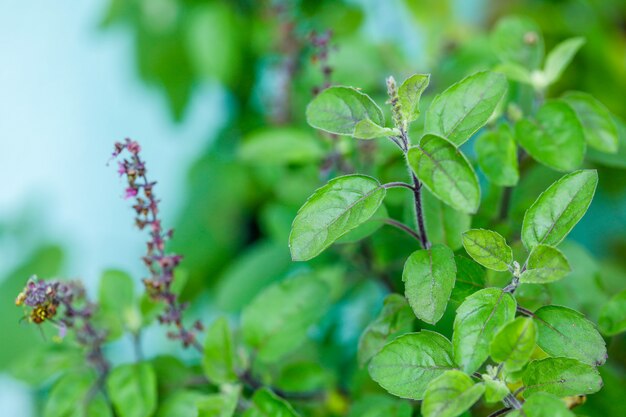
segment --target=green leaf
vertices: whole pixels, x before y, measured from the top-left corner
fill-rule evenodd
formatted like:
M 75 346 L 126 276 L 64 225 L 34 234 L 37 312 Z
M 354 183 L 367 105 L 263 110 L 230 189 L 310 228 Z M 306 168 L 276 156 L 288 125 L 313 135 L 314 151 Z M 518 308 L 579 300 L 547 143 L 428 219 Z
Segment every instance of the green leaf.
M 559 44 L 547 55 L 544 67 L 544 72 L 547 85 L 550 85 L 559 80 L 564 70 L 570 63 L 576 53 L 585 42 L 584 38 L 580 37 L 576 37 L 565 40 Z
M 454 325 L 453 341 L 455 362 L 459 364 L 462 370 L 467 373 L 471 373 L 477 370 L 489 356 L 489 346 L 492 339 L 499 330 L 514 318 L 516 309 L 515 299 L 508 293 L 496 288 L 487 288 L 477 292 L 466 298 L 457 310 Z
M 524 365 L 528 362 L 535 348 L 535 344 L 537 340 L 537 327 L 531 318 L 519 317 L 514 320 L 503 327 L 495 336 L 491 342 L 490 347 L 490 355 L 495 362 L 499 363 L 503 363 L 506 371 L 513 372 L 522 369 Z
M 490 37 L 491 44 L 494 51 L 502 61 L 518 64 L 530 69 L 534 69 L 538 68 L 542 61 L 544 52 L 544 42 L 539 28 L 532 20 L 525 18 L 512 16 L 501 19 L 497 24 Z
M 220 393 L 206 395 L 202 398 L 196 401 L 198 413 L 196 417 L 232 417 L 235 413 L 241 392 L 241 387 L 238 385 L 231 385 L 228 384 L 220 386 Z M 172 417 L 180 417 L 177 415 L 172 415 Z
M 308 275 L 304 275 L 285 280 L 269 287 L 260 293 L 242 312 L 241 323 L 243 338 L 248 345 L 256 349 L 258 358 L 267 362 L 277 361 L 283 356 L 295 350 L 304 340 L 310 327 L 318 321 L 324 313 L 329 303 L 329 288 L 324 282 Z
M 477 156 L 478 164 L 485 175 L 492 183 L 502 186 L 512 186 L 516 185 L 519 179 L 519 174 L 517 152 L 517 146 L 513 138 L 507 125 L 502 125 L 500 129 L 482 134 L 476 141 L 474 146 Z
M 491 72 L 480 72 L 467 77 L 450 87 L 434 99 L 426 114 L 425 132 L 443 137 L 458 146 L 466 141 L 483 126 L 487 123 L 490 118 L 507 91 L 507 80 L 503 74 Z
M 71 372 L 83 369 L 84 365 L 84 354 L 82 350 L 76 346 L 71 346 L 67 343 L 49 343 L 45 344 L 41 344 L 34 349 L 26 351 L 16 358 L 9 369 L 11 376 L 23 381 L 32 386 L 41 386 L 50 381 L 56 376 L 62 373 L 67 374 Z M 410 316 L 414 317 L 412 312 L 409 307 Z
M 358 353 L 358 360 L 360 367 L 366 363 L 377 353 L 382 349 L 384 345 L 396 336 L 411 331 L 415 317 L 413 312 L 406 299 L 402 296 L 398 294 L 390 294 L 385 298 L 383 308 L 376 319 L 368 325 L 362 334 L 359 340 Z
M 525 213 L 521 232 L 523 245 L 531 250 L 540 244 L 555 246 L 561 242 L 584 215 L 591 203 L 598 181 L 597 171 L 593 170 L 579 170 L 566 175 L 555 182 L 544 192 L 538 198 Z
M 413 411 L 411 406 L 408 402 L 394 398 L 384 394 L 368 394 L 359 397 L 350 407 L 348 417 L 411 417 Z
M 610 336 L 626 331 L 626 289 L 611 298 L 602 308 L 599 319 L 599 327 L 605 335 Z
M 437 323 L 444 313 L 455 282 L 456 268 L 454 261 L 454 253 L 446 246 L 438 244 L 426 250 L 419 250 L 412 253 L 405 263 L 402 277 L 405 287 L 405 295 L 415 314 L 419 319 L 431 324 Z
M 100 280 L 99 293 L 99 312 L 104 319 L 109 328 L 109 339 L 120 338 L 126 328 L 132 331 L 138 331 L 141 326 L 141 317 L 135 302 L 134 285 L 132 278 L 127 274 L 121 271 L 115 270 L 107 270 L 103 274 Z
M 410 333 L 399 337 L 387 345 L 376 355 L 372 359 L 369 366 L 369 372 L 373 380 L 390 393 L 399 397 L 420 400 L 424 398 L 424 394 L 429 383 L 447 370 L 455 368 L 452 358 L 452 344 L 443 336 L 434 332 L 423 330 L 418 333 Z
M 535 314 L 539 335 L 537 344 L 552 357 L 564 357 L 576 359 L 587 364 L 597 366 L 603 365 L 607 358 L 606 342 L 598 332 L 595 326 L 580 313 L 574 310 L 560 306 L 544 306 L 537 310 Z
M 217 385 L 236 381 L 237 377 L 235 370 L 235 354 L 231 332 L 226 318 L 222 317 L 215 320 L 207 330 L 204 346 L 204 352 L 202 362 L 204 372 L 208 379 Z
M 482 374 L 482 378 L 484 382 L 485 386 L 485 401 L 488 403 L 495 403 L 500 402 L 511 392 L 505 382 L 499 379 L 495 379 L 489 375 L 485 374 Z
M 538 244 L 532 251 L 529 256 L 527 264 L 527 269 L 520 275 L 520 283 L 534 283 L 538 284 L 551 282 L 559 280 L 565 277 L 572 270 L 564 254 L 556 248 L 548 245 Z
M 185 391 L 177 391 L 166 397 L 159 405 L 159 409 L 157 410 L 156 417 L 198 417 L 198 411 L 197 402 L 205 396 L 197 392 L 184 390 Z
M 469 296 L 485 287 L 485 270 L 476 263 L 465 257 L 461 256 L 455 256 L 455 261 L 457 268 L 457 273 L 455 286 L 450 299 L 459 304 L 460 304 Z
M 429 74 L 415 74 L 406 79 L 398 89 L 398 96 L 401 115 L 404 123 L 407 124 L 417 119 L 420 113 L 419 106 L 420 99 L 422 94 L 429 84 L 430 76 Z
M 431 382 L 425 393 L 424 400 L 421 408 L 421 412 L 424 417 L 457 417 L 467 410 L 480 399 L 485 390 L 485 386 L 481 383 L 475 384 L 469 376 L 458 370 L 451 370 L 446 372 Z
M 385 197 L 386 191 L 376 179 L 362 175 L 348 175 L 333 179 L 314 193 L 300 209 L 293 223 L 289 239 L 291 253 L 293 260 L 298 261 L 308 260 L 316 256 L 342 236 L 366 221 L 375 213 Z
M 106 384 L 109 395 L 117 414 L 121 417 L 148 417 L 152 415 L 156 409 L 157 403 L 157 382 L 154 370 L 149 363 L 143 362 L 144 363 L 129 364 L 118 366 L 111 371 L 107 378 Z
M 563 100 L 549 100 L 537 112 L 534 120 L 522 119 L 516 125 L 516 137 L 521 146 L 536 160 L 549 167 L 559 171 L 569 171 L 575 169 L 582 163 L 585 153 L 586 146 L 584 132 L 574 110 Z
M 243 413 L 243 417 L 298 417 L 299 415 L 292 407 L 291 405 L 276 395 L 266 388 L 262 388 L 254 393 L 251 406 Z
M 78 373 L 72 372 L 64 375 L 55 383 L 47 397 L 43 413 L 43 417 L 112 417 L 113 415 L 104 397 L 100 394 L 95 395 L 88 404 L 86 401 L 90 390 L 96 382 L 96 378 L 92 373 L 82 372 Z
M 505 62 L 498 65 L 493 69 L 495 72 L 499 72 L 505 74 L 509 80 L 515 81 L 526 84 L 531 85 L 533 84 L 533 80 L 531 72 L 526 68 L 522 65 L 511 62 Z
M 595 367 L 582 363 L 575 359 L 567 358 L 548 358 L 530 362 L 525 371 L 522 378 L 525 388 L 524 395 L 528 398 L 532 395 L 538 392 L 546 392 L 561 397 L 594 393 L 600 390 L 602 386 L 602 380 L 599 373 Z
M 279 127 L 277 128 L 266 128 L 252 132 L 242 139 L 242 143 L 238 151 L 238 155 L 241 160 L 257 165 L 279 165 L 312 163 L 320 160 L 326 155 L 321 141 L 309 132 L 293 127 Z
M 340 244 L 347 243 L 352 243 L 360 241 L 376 232 L 378 230 L 385 225 L 385 220 L 390 218 L 388 212 L 384 204 L 381 204 L 373 215 L 365 222 L 341 237 L 335 242 Z
M 490 230 L 480 229 L 472 229 L 463 233 L 463 245 L 467 252 L 474 260 L 487 268 L 498 271 L 508 271 L 513 260 L 512 250 L 507 244 L 505 239 L 498 233 Z
M 506 416 L 515 417 L 575 417 L 574 413 L 570 411 L 564 401 L 557 397 L 548 393 L 538 392 L 526 400 L 523 405 L 521 410 L 514 410 L 510 413 Z
M 334 375 L 327 369 L 322 366 L 319 362 L 310 361 L 298 361 L 286 365 L 280 370 L 280 374 L 275 380 L 273 386 L 287 392 L 310 392 L 319 391 L 332 388 L 333 380 Z
M 587 156 L 592 161 L 608 167 L 612 167 L 620 169 L 626 169 L 626 124 L 619 118 L 613 115 L 612 120 L 617 125 L 618 139 L 618 146 L 617 153 L 613 154 L 610 154 L 598 151 L 591 147 L 588 150 Z
M 368 119 L 366 119 L 358 122 L 355 126 L 352 136 L 358 139 L 374 139 L 380 137 L 399 135 L 400 131 L 396 129 L 393 129 L 380 126 Z
M 462 232 L 470 228 L 471 222 L 471 216 L 465 213 L 456 210 L 441 201 L 426 189 L 422 189 L 422 206 L 424 214 L 424 221 L 427 234 L 431 243 L 439 243 L 444 244 L 453 250 L 459 249 L 462 245 Z
M 576 92 L 572 91 L 565 94 L 563 98 L 574 110 L 583 128 L 584 135 L 587 143 L 590 147 L 602 152 L 616 154 L 619 147 L 619 135 L 617 126 L 609 110 L 598 100 L 589 94 L 581 92 Z
M 480 203 L 480 190 L 477 177 L 472 167 L 466 158 L 452 143 L 440 137 L 428 134 L 421 138 L 420 144 L 409 149 L 408 154 L 408 161 L 411 168 L 423 184 L 440 200 L 463 213 L 475 213 Z
M 357 125 L 364 120 L 368 120 L 380 127 L 384 127 L 384 117 L 382 111 L 369 96 L 351 87 L 339 86 L 327 88 L 323 91 L 312 100 L 307 107 L 306 114 L 307 122 L 313 127 L 331 133 L 341 135 L 354 135 Z

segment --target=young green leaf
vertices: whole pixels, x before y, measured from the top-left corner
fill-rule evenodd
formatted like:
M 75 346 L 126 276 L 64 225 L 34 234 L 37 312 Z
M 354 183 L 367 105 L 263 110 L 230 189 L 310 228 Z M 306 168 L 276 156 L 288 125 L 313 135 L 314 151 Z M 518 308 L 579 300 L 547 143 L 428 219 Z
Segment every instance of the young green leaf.
M 538 198 L 525 213 L 521 232 L 523 245 L 531 250 L 540 244 L 555 246 L 561 242 L 584 215 L 591 203 L 597 184 L 598 178 L 596 170 L 579 170 L 566 175 L 554 183 L 546 190 Z
M 255 348 L 259 359 L 268 362 L 276 361 L 296 348 L 303 342 L 310 327 L 317 322 L 324 313 L 329 303 L 329 290 L 327 285 L 319 279 L 308 275 L 304 275 L 285 280 L 269 287 L 263 291 L 243 310 L 241 318 L 241 327 L 244 340 L 250 346 Z
M 504 368 L 507 372 L 511 372 L 519 370 L 528 362 L 535 348 L 535 344 L 537 340 L 537 327 L 531 318 L 524 317 L 518 317 L 503 327 L 495 336 L 491 342 L 490 347 L 490 355 L 495 362 L 504 364 Z
M 140 363 L 122 365 L 113 369 L 107 378 L 106 384 L 108 393 L 117 414 L 121 417 L 147 417 L 152 416 L 157 406 L 157 382 L 154 370 L 149 363 L 144 362 Z
M 140 313 L 135 302 L 134 285 L 131 277 L 127 274 L 121 271 L 115 270 L 107 270 L 103 274 L 100 280 L 99 293 L 99 312 L 107 325 L 109 333 L 108 337 L 112 340 L 122 336 L 123 332 L 128 329 L 133 331 L 137 331 L 141 325 Z
M 328 88 L 323 91 L 312 100 L 307 107 L 306 114 L 307 122 L 313 127 L 331 133 L 341 135 L 354 135 L 357 126 L 360 122 L 369 121 L 374 125 L 380 127 L 384 127 L 384 116 L 381 110 L 369 96 L 351 87 L 338 86 Z
M 350 410 L 347 417 L 379 417 L 383 416 L 388 417 L 411 417 L 413 413 L 413 409 L 409 402 L 394 398 L 384 394 L 366 394 L 361 396 L 350 406 Z
M 490 230 L 480 229 L 472 229 L 463 233 L 463 245 L 469 255 L 477 262 L 490 269 L 498 271 L 508 271 L 513 260 L 512 250 L 507 244 L 505 239 L 498 233 Z
M 420 319 L 431 324 L 437 323 L 444 313 L 455 282 L 456 268 L 454 261 L 454 253 L 446 246 L 438 244 L 426 250 L 419 250 L 412 253 L 405 263 L 402 277 L 405 287 L 405 295 L 415 314 Z
M 603 334 L 610 336 L 626 331 L 626 289 L 611 298 L 603 307 L 600 313 L 599 322 L 599 326 Z
M 290 404 L 276 395 L 266 388 L 262 388 L 254 393 L 250 407 L 243 413 L 243 417 L 299 417 L 299 415 Z
M 548 245 L 538 244 L 532 251 L 529 256 L 527 264 L 527 269 L 520 275 L 520 283 L 532 283 L 541 284 L 556 281 L 561 279 L 571 272 L 571 268 L 564 254 L 556 248 Z
M 197 401 L 197 417 L 233 417 L 238 407 L 241 391 L 241 387 L 237 385 L 221 385 L 219 393 L 204 395 L 206 397 Z M 183 417 L 179 415 L 173 415 L 170 417 Z
M 546 85 L 551 85 L 558 80 L 573 58 L 576 53 L 585 42 L 584 38 L 577 37 L 568 39 L 560 43 L 547 55 L 544 70 Z
M 489 356 L 489 346 L 492 339 L 499 330 L 514 318 L 516 309 L 515 299 L 508 293 L 496 288 L 487 288 L 470 295 L 457 309 L 454 325 L 453 342 L 455 362 L 459 364 L 462 370 L 467 373 L 471 373 L 477 370 Z
M 611 118 L 617 127 L 618 137 L 618 148 L 616 153 L 611 154 L 598 151 L 591 146 L 588 150 L 587 156 L 592 161 L 607 167 L 612 167 L 622 169 L 626 169 L 626 123 L 621 119 L 614 115 Z
M 258 165 L 279 165 L 313 163 L 322 159 L 325 155 L 325 151 L 320 140 L 308 129 L 308 131 L 292 127 L 275 127 L 271 128 L 266 128 L 252 132 L 244 138 L 238 151 L 238 155 L 240 159 L 251 164 Z
M 517 152 L 517 146 L 507 125 L 503 125 L 496 131 L 488 132 L 480 136 L 476 141 L 474 146 L 477 156 L 478 164 L 485 175 L 492 183 L 502 186 L 512 186 L 516 185 L 519 179 L 519 174 Z
M 204 353 L 202 363 L 204 372 L 208 379 L 217 385 L 236 381 L 237 377 L 235 370 L 235 355 L 231 332 L 226 318 L 222 317 L 215 320 L 207 330 L 204 346 Z
M 456 283 L 451 296 L 452 301 L 459 305 L 470 295 L 485 287 L 485 279 L 486 271 L 476 263 L 465 257 L 461 256 L 455 256 L 455 262 L 457 269 Z
M 448 205 L 442 202 L 430 192 L 425 187 L 422 191 L 422 207 L 424 215 L 424 221 L 427 234 L 431 243 L 439 243 L 444 244 L 453 250 L 459 249 L 462 245 L 462 232 L 470 228 L 471 222 L 471 216 L 467 214 L 454 209 Z
M 418 333 L 410 333 L 399 337 L 387 345 L 377 354 L 372 359 L 369 366 L 369 372 L 372 378 L 386 390 L 396 396 L 417 400 L 422 400 L 427 387 L 430 382 L 448 370 L 456 368 L 452 358 L 452 344 L 443 336 L 434 332 L 423 330 Z
M 201 399 L 206 398 L 206 396 L 198 392 L 189 390 L 180 390 L 168 395 L 162 400 L 160 402 L 156 415 L 156 417 L 198 417 L 198 411 L 197 402 Z
M 495 403 L 500 402 L 511 392 L 505 382 L 500 379 L 495 379 L 487 374 L 482 374 L 482 378 L 484 382 L 485 386 L 485 401 L 488 403 Z
M 430 74 L 415 74 L 406 79 L 398 89 L 398 96 L 400 107 L 401 116 L 404 123 L 407 124 L 417 119 L 420 113 L 419 106 L 420 99 L 422 94 L 429 84 Z
M 400 134 L 400 131 L 396 129 L 393 129 L 380 126 L 368 119 L 365 119 L 358 122 L 355 126 L 352 136 L 358 139 L 374 139 L 380 137 L 391 136 Z
M 525 387 L 524 394 L 527 398 L 538 392 L 546 392 L 561 397 L 594 393 L 600 390 L 602 386 L 602 380 L 599 373 L 595 367 L 583 363 L 575 359 L 567 358 L 547 358 L 540 360 L 532 361 L 527 367 L 522 378 Z
M 524 84 L 533 85 L 533 80 L 531 71 L 522 65 L 511 62 L 503 62 L 495 67 L 493 71 L 502 73 L 506 75 L 509 80 L 516 81 Z
M 572 91 L 565 94 L 563 98 L 575 111 L 583 128 L 584 135 L 587 143 L 590 147 L 606 153 L 617 153 L 619 145 L 618 129 L 613 117 L 607 108 L 599 101 L 589 94 L 581 92 L 576 92 Z
M 43 413 L 43 417 L 112 417 L 113 415 L 104 397 L 100 394 L 94 396 L 91 401 L 87 402 L 90 389 L 95 385 L 96 379 L 95 375 L 90 372 L 71 372 L 65 374 L 55 383 L 47 397 Z
M 450 87 L 434 99 L 426 114 L 425 132 L 444 137 L 457 146 L 461 145 L 486 124 L 507 91 L 507 80 L 503 74 L 491 72 L 480 72 L 467 77 Z
M 428 134 L 421 139 L 420 144 L 409 149 L 408 154 L 408 161 L 411 168 L 423 184 L 440 200 L 463 213 L 475 213 L 480 203 L 480 190 L 477 177 L 472 167 L 466 158 L 452 143 L 440 137 Z
M 385 298 L 383 308 L 376 319 L 368 325 L 362 334 L 359 340 L 358 351 L 358 361 L 360 366 L 364 365 L 377 353 L 381 350 L 386 343 L 396 336 L 411 331 L 415 317 L 413 312 L 406 299 L 399 294 L 390 294 Z
M 539 334 L 537 343 L 545 352 L 554 357 L 564 357 L 576 359 L 587 364 L 597 366 L 603 365 L 607 358 L 607 351 L 605 342 L 593 323 L 588 320 L 579 312 L 562 306 L 544 306 L 537 310 L 535 314 Z
M 291 253 L 293 260 L 298 261 L 308 260 L 316 256 L 342 236 L 366 221 L 374 214 L 384 199 L 386 191 L 376 179 L 362 175 L 348 175 L 333 179 L 314 193 L 300 209 L 293 223 L 289 239 Z
M 573 412 L 569 410 L 565 402 L 556 396 L 543 392 L 539 392 L 529 397 L 524 403 L 521 410 L 514 410 L 506 415 L 510 417 L 573 417 L 577 416 Z
M 586 146 L 584 132 L 574 110 L 563 100 L 552 100 L 545 103 L 538 111 L 534 120 L 522 119 L 516 125 L 516 137 L 521 146 L 536 160 L 549 167 L 559 171 L 569 171 L 575 169 L 583 162 Z
M 490 37 L 491 44 L 494 51 L 503 62 L 509 62 L 521 65 L 532 70 L 538 68 L 542 61 L 544 52 L 544 42 L 540 29 L 532 20 L 521 17 L 514 16 L 501 19 L 497 24 Z
M 451 370 L 444 373 L 436 379 L 431 382 L 426 391 L 422 405 L 421 412 L 424 417 L 457 417 L 467 410 L 480 399 L 485 390 L 485 386 L 481 383 L 475 384 L 469 376 L 458 370 Z

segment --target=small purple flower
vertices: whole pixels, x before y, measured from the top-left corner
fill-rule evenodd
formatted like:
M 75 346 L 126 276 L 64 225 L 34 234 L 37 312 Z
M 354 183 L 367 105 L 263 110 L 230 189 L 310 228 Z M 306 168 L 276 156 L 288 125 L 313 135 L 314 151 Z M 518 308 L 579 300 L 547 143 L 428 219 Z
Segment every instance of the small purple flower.
M 125 191 L 125 197 L 126 199 L 135 197 L 138 193 L 138 189 L 133 187 L 127 187 Z
M 118 162 L 118 174 L 121 176 L 127 173 L 127 168 L 126 163 L 120 162 Z

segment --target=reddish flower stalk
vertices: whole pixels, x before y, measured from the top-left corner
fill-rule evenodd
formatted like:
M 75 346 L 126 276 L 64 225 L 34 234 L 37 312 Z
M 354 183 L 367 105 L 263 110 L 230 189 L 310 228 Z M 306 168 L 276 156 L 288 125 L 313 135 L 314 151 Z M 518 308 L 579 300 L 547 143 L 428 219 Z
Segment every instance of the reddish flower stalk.
M 324 33 L 319 34 L 316 32 L 312 32 L 309 37 L 310 43 L 313 49 L 313 53 L 311 59 L 313 64 L 318 64 L 323 77 L 323 82 L 322 86 L 315 86 L 312 91 L 314 96 L 332 85 L 332 76 L 333 70 L 329 63 L 329 53 L 331 49 L 332 31 L 327 29 Z
M 159 323 L 175 327 L 166 334 L 171 340 L 180 340 L 185 348 L 192 346 L 202 353 L 203 347 L 197 340 L 197 332 L 203 329 L 202 325 L 198 320 L 190 327 L 186 327 L 183 321 L 183 314 L 188 304 L 180 302 L 177 295 L 172 290 L 175 269 L 180 264 L 182 257 L 176 254 L 170 254 L 165 251 L 165 244 L 172 236 L 173 230 L 164 231 L 159 215 L 159 202 L 154 193 L 154 187 L 156 183 L 148 180 L 146 174 L 146 165 L 140 155 L 141 148 L 138 143 L 127 138 L 124 142 L 116 143 L 112 158 L 117 158 L 126 151 L 129 157 L 119 161 L 119 174 L 126 177 L 128 183 L 125 193 L 125 198 L 133 198 L 136 203 L 132 206 L 136 214 L 135 223 L 140 230 L 148 228 L 150 239 L 147 243 L 147 251 L 143 259 L 150 273 L 150 277 L 142 279 L 147 292 L 151 299 L 165 303 L 165 309 L 158 317 Z
M 106 340 L 107 332 L 94 326 L 92 318 L 98 306 L 87 299 L 83 285 L 78 281 L 66 282 L 55 280 L 45 281 L 33 276 L 29 280 L 23 291 L 18 294 L 15 302 L 17 306 L 23 306 L 30 310 L 27 317 L 31 323 L 41 324 L 47 321 L 52 323 L 59 328 L 59 336 L 63 338 L 69 329 L 74 331 L 77 342 L 87 350 L 87 360 L 96 369 L 102 381 L 111 368 L 103 353 L 102 347 Z

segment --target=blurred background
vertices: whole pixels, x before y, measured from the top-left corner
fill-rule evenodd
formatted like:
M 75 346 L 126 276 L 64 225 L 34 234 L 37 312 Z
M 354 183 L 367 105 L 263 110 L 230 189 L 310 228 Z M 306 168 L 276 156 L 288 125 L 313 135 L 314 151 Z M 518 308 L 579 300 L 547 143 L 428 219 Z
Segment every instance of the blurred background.
M 165 223 L 177 230 L 171 249 L 185 255 L 183 267 L 188 277 L 184 295 L 194 301 L 193 313 L 208 322 L 219 312 L 235 315 L 262 287 L 295 271 L 315 267 L 290 263 L 286 236 L 297 208 L 316 187 L 343 170 L 336 155 L 357 155 L 351 163 L 353 170 L 371 172 L 370 151 L 358 152 L 363 145 L 320 137 L 304 123 L 304 108 L 314 92 L 328 83 L 360 87 L 383 102 L 386 76 L 393 74 L 398 80 L 415 72 L 432 73 L 429 97 L 472 72 L 493 67 L 498 62 L 489 44 L 489 31 L 501 16 L 515 14 L 533 18 L 543 32 L 547 51 L 566 37 L 583 36 L 588 40 L 550 96 L 573 88 L 592 93 L 619 119 L 626 119 L 626 3 L 622 0 L 419 0 L 259 0 L 103 0 L 83 2 L 0 1 L 0 150 L 0 408 L 5 416 L 36 416 L 46 389 L 30 387 L 40 382 L 23 369 L 34 364 L 29 353 L 50 342 L 31 326 L 19 323 L 21 313 L 12 300 L 29 276 L 81 278 L 95 294 L 102 271 L 111 268 L 125 270 L 140 284 L 145 236 L 133 228 L 132 212 L 122 197 L 124 184 L 108 161 L 115 141 L 130 137 L 141 142 L 152 179 L 157 179 Z M 552 299 L 580 309 L 597 321 L 598 308 L 612 294 L 626 287 L 626 129 L 621 125 L 620 150 L 614 155 L 589 153 L 586 164 L 600 169 L 600 189 L 590 211 L 564 246 L 578 275 L 548 294 Z M 327 349 L 337 370 L 353 360 L 359 333 L 378 311 L 386 289 L 372 280 L 358 279 L 345 289 L 332 315 L 319 331 L 329 338 Z M 626 341 L 617 335 L 610 343 L 611 363 L 602 369 L 606 388 L 585 404 L 586 415 L 619 415 L 619 404 L 626 387 Z M 521 224 L 522 211 L 558 174 L 537 165 L 513 196 L 512 216 Z M 393 255 L 376 250 L 376 245 L 403 244 L 403 238 L 392 230 L 383 232 L 371 246 L 376 254 L 374 271 L 390 271 L 391 280 L 400 280 Z M 332 262 L 363 253 L 348 245 L 316 262 L 344 274 L 353 274 L 351 263 Z M 148 329 L 145 346 L 148 355 L 177 350 L 157 329 Z M 122 339 L 109 348 L 113 361 L 124 361 L 132 347 Z M 502 190 L 486 190 L 486 200 Z

